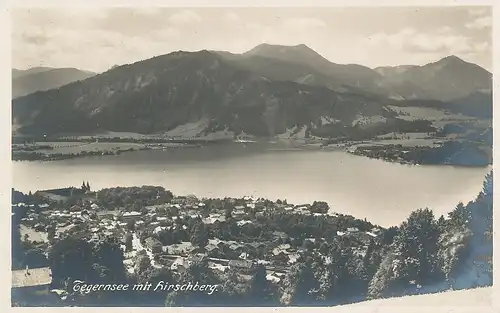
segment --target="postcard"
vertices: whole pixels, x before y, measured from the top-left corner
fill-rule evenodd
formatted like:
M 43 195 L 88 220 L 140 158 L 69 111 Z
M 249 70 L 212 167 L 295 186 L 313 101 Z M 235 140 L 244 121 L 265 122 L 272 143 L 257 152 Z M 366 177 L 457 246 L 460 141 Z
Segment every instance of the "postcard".
M 359 308 L 374 303 L 408 301 L 406 306 L 445 305 L 474 308 L 492 306 L 493 262 L 493 7 L 484 5 L 440 6 L 275 6 L 164 6 L 11 7 L 11 74 L 11 307 L 251 307 L 255 308 L 318 307 Z

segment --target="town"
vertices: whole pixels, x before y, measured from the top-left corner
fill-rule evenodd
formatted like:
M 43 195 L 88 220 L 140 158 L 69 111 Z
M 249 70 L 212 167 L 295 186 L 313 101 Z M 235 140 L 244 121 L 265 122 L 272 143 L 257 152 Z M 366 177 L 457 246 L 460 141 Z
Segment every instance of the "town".
M 461 267 L 467 266 L 468 254 L 475 247 L 466 240 L 491 248 L 492 229 L 491 198 L 492 175 L 490 173 L 478 198 L 465 205 L 460 203 L 445 217 L 435 218 L 431 209 L 417 209 L 398 226 L 384 228 L 354 217 L 334 212 L 326 202 L 316 201 L 311 204 L 290 204 L 285 200 L 271 200 L 252 197 L 214 199 L 197 197 L 193 195 L 177 196 L 162 187 L 153 186 L 108 188 L 93 192 L 89 182 L 83 182 L 80 188 L 73 187 L 24 193 L 12 189 L 12 298 L 14 304 L 25 306 L 34 303 L 38 305 L 159 306 L 216 306 L 337 305 L 400 294 L 416 294 L 437 283 L 453 286 Z M 99 291 L 86 294 L 75 292 L 75 282 L 90 285 L 177 285 L 197 285 L 212 286 L 212 293 L 178 291 L 154 292 L 147 290 Z M 485 267 L 491 267 L 491 254 L 486 253 Z M 470 222 L 479 216 L 484 216 L 478 226 Z M 466 242 L 448 242 L 457 236 Z
M 273 284 L 280 284 L 292 265 L 302 262 L 306 257 L 320 257 L 325 263 L 332 262 L 325 246 L 335 238 L 344 238 L 348 239 L 356 256 L 362 260 L 367 250 L 380 243 L 383 228 L 347 215 L 332 213 L 326 202 L 316 202 L 312 204 L 292 205 L 280 200 L 274 202 L 264 199 L 251 197 L 216 199 L 199 199 L 194 196 L 175 196 L 161 187 L 148 186 L 125 188 L 110 188 L 95 192 L 91 190 L 89 182 L 84 182 L 80 188 L 67 188 L 39 191 L 30 196 L 31 203 L 13 202 L 13 210 L 25 209 L 20 222 L 22 238 L 44 252 L 47 258 L 50 246 L 65 238 L 78 238 L 93 242 L 113 238 L 119 243 L 124 255 L 123 263 L 130 276 L 137 270 L 138 255 L 146 255 L 152 268 L 166 268 L 179 275 L 187 270 L 192 263 L 205 261 L 210 269 L 221 274 L 234 271 L 248 278 L 248 273 L 258 265 L 266 269 L 266 279 Z

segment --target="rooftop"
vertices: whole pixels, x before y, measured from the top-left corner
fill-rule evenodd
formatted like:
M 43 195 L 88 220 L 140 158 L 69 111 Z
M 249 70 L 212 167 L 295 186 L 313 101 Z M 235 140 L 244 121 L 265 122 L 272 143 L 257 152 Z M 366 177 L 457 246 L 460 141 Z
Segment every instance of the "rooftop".
M 145 239 L 146 246 L 147 245 L 151 245 L 149 246 L 157 245 L 161 245 L 161 243 L 156 239 L 152 237 L 149 237 Z
M 126 216 L 138 216 L 143 214 L 140 212 L 134 211 L 130 211 L 132 212 L 127 212 L 123 213 L 124 218 Z
M 12 288 L 27 287 L 38 286 L 50 284 L 52 280 L 51 273 L 51 269 L 48 267 L 44 267 L 42 268 L 37 268 L 25 270 L 26 269 L 12 271 Z
M 243 268 L 251 268 L 253 265 L 254 264 L 250 261 L 246 260 L 231 260 L 228 265 L 232 267 Z

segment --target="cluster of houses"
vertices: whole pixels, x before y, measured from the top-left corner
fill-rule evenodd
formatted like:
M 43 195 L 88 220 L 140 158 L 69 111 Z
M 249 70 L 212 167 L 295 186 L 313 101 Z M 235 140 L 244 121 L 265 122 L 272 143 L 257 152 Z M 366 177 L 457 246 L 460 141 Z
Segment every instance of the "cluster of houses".
M 210 268 L 223 272 L 230 268 L 246 271 L 258 264 L 264 265 L 268 271 L 268 279 L 277 282 L 282 278 L 288 267 L 298 262 L 303 251 L 281 241 L 244 243 L 213 238 L 202 248 L 195 246 L 190 242 L 183 242 L 166 246 L 152 236 L 140 242 L 137 234 L 143 232 L 155 234 L 178 227 L 180 221 L 182 229 L 187 230 L 187 226 L 181 221 L 188 217 L 201 219 L 203 223 L 208 225 L 225 221 L 227 212 L 222 205 L 207 204 L 194 197 L 176 197 L 169 203 L 147 206 L 138 211 L 121 209 L 100 208 L 87 189 L 84 201 L 65 210 L 58 209 L 57 202 L 43 203 L 30 207 L 26 216 L 21 223 L 38 231 L 47 231 L 48 227 L 56 226 L 56 238 L 61 237 L 77 225 L 82 225 L 90 240 L 99 240 L 105 237 L 114 236 L 122 241 L 126 259 L 125 264 L 129 271 L 134 271 L 133 257 L 140 250 L 146 250 L 154 267 L 169 267 L 172 271 L 182 272 L 194 261 L 206 258 Z M 324 216 L 328 214 L 311 212 L 310 205 L 301 205 L 275 204 L 271 206 L 262 205 L 263 200 L 246 197 L 238 200 L 232 208 L 231 215 L 239 226 L 254 223 L 256 218 L 263 217 L 270 211 L 279 210 L 288 214 L 300 214 L 318 216 Z M 353 235 L 377 238 L 380 228 L 367 232 L 362 232 L 352 227 L 336 233 L 339 237 Z M 134 240 L 132 252 L 125 248 L 125 235 L 133 231 Z M 289 238 L 285 233 L 276 231 L 272 236 L 277 239 Z M 265 257 L 257 257 L 257 251 L 266 250 Z M 317 239 L 308 237 L 307 241 L 314 245 Z M 70 189 L 65 191 L 72 196 L 75 192 Z M 49 197 L 51 193 L 45 192 L 44 196 Z M 56 201 L 62 201 L 59 196 Z
M 259 264 L 264 265 L 267 270 L 269 280 L 279 282 L 290 266 L 300 261 L 301 255 L 307 250 L 303 248 L 296 249 L 289 244 L 283 244 L 281 239 L 287 239 L 289 236 L 283 232 L 276 231 L 271 234 L 276 240 L 269 242 L 250 242 L 246 243 L 229 240 L 223 240 L 216 238 L 209 239 L 207 244 L 203 248 L 198 247 L 187 241 L 165 246 L 158 240 L 153 237 L 149 237 L 144 240 L 144 248 L 151 252 L 151 256 L 156 259 L 156 263 L 167 267 L 176 272 L 183 272 L 195 258 L 207 258 L 209 268 L 225 273 L 228 269 L 235 269 L 240 272 L 244 272 Z M 255 222 L 247 215 L 247 208 L 254 208 L 254 199 L 246 199 L 247 205 L 235 206 L 231 215 L 237 219 L 237 224 L 241 226 Z M 338 231 L 337 236 L 355 236 L 366 239 L 366 243 L 371 238 L 378 238 L 380 230 L 376 228 L 368 232 L 362 232 L 357 228 L 351 227 L 343 231 Z M 201 219 L 204 223 L 209 224 L 225 220 L 224 214 L 220 211 L 210 212 L 208 217 Z M 158 226 L 149 224 L 154 227 L 153 235 L 163 230 L 169 230 L 174 226 Z M 293 207 L 285 206 L 285 210 L 289 212 L 304 212 L 306 207 Z M 190 217 L 200 217 L 196 213 L 188 209 L 179 211 Z M 368 245 L 355 249 L 356 254 L 363 255 Z M 166 219 L 167 224 L 176 220 L 179 216 L 173 216 Z M 313 245 L 317 243 L 317 238 L 305 239 Z M 265 256 L 260 258 L 256 255 L 263 256 L 256 251 L 266 251 Z M 165 206 L 183 206 L 178 203 Z M 316 215 L 323 215 L 324 213 L 308 213 Z M 136 223 L 143 222 L 139 217 Z M 201 203 L 197 207 L 204 207 Z M 156 214 L 151 212 L 147 214 Z

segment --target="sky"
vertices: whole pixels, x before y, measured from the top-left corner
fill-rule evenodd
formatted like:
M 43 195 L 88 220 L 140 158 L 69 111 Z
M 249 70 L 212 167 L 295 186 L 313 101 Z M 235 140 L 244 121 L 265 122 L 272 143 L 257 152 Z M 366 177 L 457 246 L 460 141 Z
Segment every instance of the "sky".
M 410 64 L 421 65 L 436 61 L 448 55 L 454 55 L 492 71 L 492 12 L 489 7 L 395 7 L 268 8 L 258 7 L 250 8 L 167 8 L 163 7 L 123 8 L 18 8 L 12 10 L 12 67 L 22 69 L 39 66 L 60 67 L 71 67 L 98 72 L 103 72 L 115 65 L 131 63 L 175 51 L 222 50 L 238 53 L 245 52 L 262 43 L 289 45 L 305 44 L 332 62 L 342 64 L 354 63 L 371 67 Z

